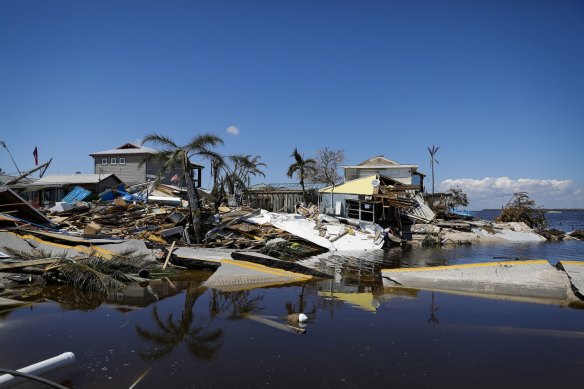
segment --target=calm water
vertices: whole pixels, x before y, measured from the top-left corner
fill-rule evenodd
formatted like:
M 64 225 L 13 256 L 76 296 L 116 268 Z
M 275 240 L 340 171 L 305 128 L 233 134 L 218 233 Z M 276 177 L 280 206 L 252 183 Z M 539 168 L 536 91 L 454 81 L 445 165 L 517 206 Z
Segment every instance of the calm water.
M 301 285 L 233 292 L 223 292 L 199 286 L 211 273 L 193 272 L 171 282 L 156 282 L 145 288 L 136 285 L 104 300 L 58 288 L 30 292 L 30 300 L 42 298 L 43 302 L 15 310 L 0 312 L 0 367 L 18 368 L 67 351 L 73 351 L 78 359 L 73 366 L 47 375 L 51 379 L 79 388 L 128 388 L 139 379 L 136 388 L 195 388 L 226 387 L 255 388 L 347 387 L 466 388 L 581 388 L 584 377 L 584 309 L 494 300 L 422 291 L 404 291 L 383 289 L 378 270 L 384 267 L 412 267 L 511 259 L 545 258 L 553 262 L 563 259 L 584 261 L 584 242 L 568 242 L 472 246 L 437 249 L 401 250 L 355 256 L 334 256 L 327 259 L 311 259 L 312 263 L 334 274 L 335 279 Z M 310 318 L 302 335 L 293 334 L 250 319 L 248 315 L 257 315 L 282 324 L 288 312 L 305 312 Z M 584 213 L 580 213 L 574 221 L 582 224 Z

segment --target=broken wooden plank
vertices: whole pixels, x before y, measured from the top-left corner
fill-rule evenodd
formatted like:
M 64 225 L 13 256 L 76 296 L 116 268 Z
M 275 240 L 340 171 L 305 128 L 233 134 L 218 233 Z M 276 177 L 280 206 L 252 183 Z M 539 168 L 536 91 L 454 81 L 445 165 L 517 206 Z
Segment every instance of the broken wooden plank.
M 30 266 L 43 265 L 51 264 L 57 261 L 58 259 L 53 258 L 51 259 L 44 259 L 34 260 L 22 261 L 5 264 L 0 264 L 0 271 L 3 271 L 11 269 L 17 269 L 26 267 Z

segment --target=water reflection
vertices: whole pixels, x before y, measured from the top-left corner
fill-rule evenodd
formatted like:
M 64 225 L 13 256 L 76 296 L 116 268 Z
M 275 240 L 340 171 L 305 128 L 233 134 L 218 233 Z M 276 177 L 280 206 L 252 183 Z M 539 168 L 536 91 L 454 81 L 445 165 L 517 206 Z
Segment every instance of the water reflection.
M 166 321 L 161 318 L 156 304 L 153 308 L 152 318 L 156 326 L 156 330 L 148 330 L 137 323 L 136 328 L 137 332 L 141 338 L 153 344 L 154 348 L 150 351 L 140 351 L 140 356 L 147 360 L 151 360 L 158 359 L 170 353 L 184 342 L 187 346 L 189 351 L 198 358 L 205 359 L 212 359 L 221 345 L 221 339 L 224 331 L 220 328 L 214 329 L 210 329 L 202 325 L 193 326 L 195 318 L 194 311 L 194 306 L 198 298 L 205 293 L 206 288 L 192 282 L 189 282 L 185 296 L 184 306 L 180 318 L 175 321 L 172 313 L 168 314 Z
M 153 308 L 151 316 L 155 326 L 154 330 L 148 329 L 144 326 L 137 324 L 136 329 L 138 335 L 152 345 L 152 349 L 139 352 L 142 359 L 153 360 L 161 358 L 169 354 L 178 347 L 185 344 L 190 353 L 198 359 L 207 360 L 213 359 L 222 345 L 224 333 L 223 328 L 219 327 L 215 319 L 220 316 L 232 321 L 240 319 L 251 313 L 256 313 L 262 310 L 259 304 L 263 298 L 263 294 L 253 295 L 250 290 L 236 291 L 222 291 L 203 287 L 201 282 L 190 281 L 187 286 L 181 316 L 175 320 L 171 311 L 166 318 L 162 318 L 156 304 Z M 206 293 L 210 299 L 205 311 L 200 310 L 206 306 L 200 304 L 195 307 L 197 301 Z
M 256 313 L 260 312 L 262 308 L 258 305 L 262 300 L 264 295 L 260 294 L 256 296 L 251 295 L 250 290 L 234 291 L 222 291 L 215 289 L 211 289 L 211 297 L 209 303 L 209 311 L 211 320 L 212 320 L 221 315 L 226 314 L 229 320 L 238 320 L 251 313 Z
M 431 294 L 430 315 L 428 319 L 427 324 L 431 323 L 436 325 L 440 323 L 439 322 L 437 315 L 439 308 L 436 304 L 435 298 L 435 294 L 433 291 Z

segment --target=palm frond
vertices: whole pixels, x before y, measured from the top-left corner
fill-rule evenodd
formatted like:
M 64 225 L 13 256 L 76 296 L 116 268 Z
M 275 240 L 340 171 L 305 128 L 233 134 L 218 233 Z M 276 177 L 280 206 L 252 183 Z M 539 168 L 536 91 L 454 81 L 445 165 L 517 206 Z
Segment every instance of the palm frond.
M 298 152 L 297 148 L 295 148 L 291 155 L 296 161 L 296 163 L 301 164 L 303 159 L 301 154 Z
M 142 141 L 142 145 L 148 143 L 152 143 L 161 146 L 166 149 L 173 149 L 180 147 L 175 143 L 173 139 L 168 136 L 161 135 L 156 133 L 152 133 L 144 137 Z
M 289 166 L 287 173 L 286 173 L 288 177 L 292 178 L 294 174 L 299 168 L 298 164 L 294 163 Z
M 54 264 L 47 267 L 43 276 L 49 281 L 56 281 L 72 286 L 77 289 L 97 292 L 98 293 L 105 294 L 113 290 L 117 290 L 123 288 L 125 284 L 111 276 L 102 273 L 93 269 L 89 266 L 69 259 L 63 259 Z
M 184 145 L 184 149 L 190 152 L 194 152 L 198 154 L 201 151 L 207 149 L 211 147 L 215 147 L 224 143 L 222 139 L 216 135 L 208 133 L 204 133 L 196 136 L 191 139 L 188 144 Z

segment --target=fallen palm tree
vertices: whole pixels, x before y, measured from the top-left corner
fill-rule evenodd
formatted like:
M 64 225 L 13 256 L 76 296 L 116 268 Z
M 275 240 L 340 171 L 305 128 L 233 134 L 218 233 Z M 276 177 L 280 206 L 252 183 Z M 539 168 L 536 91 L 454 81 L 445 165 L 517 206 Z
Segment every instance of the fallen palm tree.
M 156 262 L 145 260 L 143 256 L 132 251 L 128 251 L 117 255 L 108 260 L 96 255 L 73 259 L 69 258 L 60 258 L 54 263 L 46 267 L 42 276 L 50 283 L 70 285 L 76 289 L 104 294 L 116 290 L 122 289 L 126 284 L 140 279 L 139 275 L 146 278 L 150 272 L 163 272 Z

